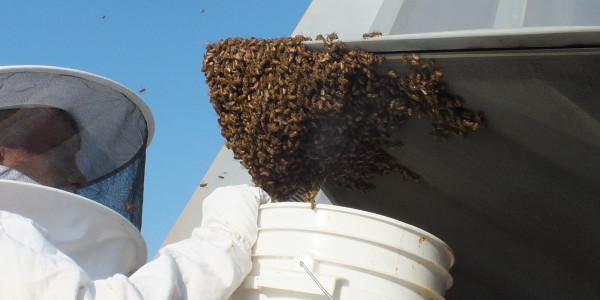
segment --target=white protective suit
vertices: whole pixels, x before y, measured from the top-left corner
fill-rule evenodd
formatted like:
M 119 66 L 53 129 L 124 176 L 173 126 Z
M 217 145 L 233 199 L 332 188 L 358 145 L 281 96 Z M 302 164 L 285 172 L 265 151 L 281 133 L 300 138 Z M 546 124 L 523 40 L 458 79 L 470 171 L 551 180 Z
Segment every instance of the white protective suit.
M 257 238 L 257 221 L 259 204 L 270 201 L 269 196 L 259 188 L 243 185 L 217 189 L 204 200 L 202 225 L 195 229 L 189 239 L 167 246 L 160 250 L 157 258 L 146 264 L 129 276 L 117 273 L 105 279 L 92 280 L 88 273 L 71 258 L 55 247 L 47 238 L 51 233 L 37 225 L 35 221 L 7 211 L 0 211 L 0 299 L 190 299 L 225 299 L 231 295 L 251 269 L 250 250 Z M 89 245 L 94 245 L 94 241 L 87 241 Z

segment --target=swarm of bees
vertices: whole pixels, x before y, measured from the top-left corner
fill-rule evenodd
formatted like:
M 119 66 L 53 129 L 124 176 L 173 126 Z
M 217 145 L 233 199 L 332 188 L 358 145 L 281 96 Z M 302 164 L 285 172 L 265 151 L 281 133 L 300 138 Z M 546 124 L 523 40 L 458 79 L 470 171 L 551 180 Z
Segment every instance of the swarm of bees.
M 338 35 L 333 34 L 316 38 L 324 42 L 326 52 L 309 49 L 302 43 L 312 39 L 302 36 L 267 39 L 228 38 L 207 46 L 202 69 L 209 87 L 210 100 L 219 117 L 218 121 L 227 146 L 248 170 L 255 184 L 266 190 L 273 199 L 286 200 L 299 191 L 316 191 L 325 181 L 362 191 L 372 187 L 368 179 L 395 171 L 403 179 L 419 181 L 419 175 L 399 164 L 384 150 L 388 147 L 400 146 L 401 142 L 390 138 L 392 131 L 402 125 L 408 118 L 430 116 L 433 120 L 432 135 L 444 139 L 453 134 L 462 135 L 486 126 L 482 115 L 464 108 L 462 99 L 445 91 L 441 81 L 443 72 L 435 66 L 431 60 L 423 59 L 418 54 L 407 54 L 401 58 L 410 71 L 402 73 L 384 68 L 384 56 L 359 50 L 346 49 L 342 42 L 336 40 Z

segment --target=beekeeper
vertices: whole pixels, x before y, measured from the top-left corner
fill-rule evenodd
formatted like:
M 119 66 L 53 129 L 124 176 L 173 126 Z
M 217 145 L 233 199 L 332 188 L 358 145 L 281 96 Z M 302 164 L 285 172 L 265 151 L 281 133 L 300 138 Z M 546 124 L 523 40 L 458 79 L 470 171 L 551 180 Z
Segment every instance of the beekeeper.
M 267 194 L 259 188 L 243 185 L 217 189 L 204 200 L 201 225 L 193 231 L 190 238 L 163 248 L 153 261 L 146 263 L 147 249 L 140 233 L 143 192 L 145 150 L 153 134 L 153 118 L 147 107 L 135 93 L 108 79 L 75 70 L 41 66 L 0 67 L 0 299 L 227 299 L 251 269 L 250 250 L 257 238 L 257 218 L 259 205 L 270 200 Z

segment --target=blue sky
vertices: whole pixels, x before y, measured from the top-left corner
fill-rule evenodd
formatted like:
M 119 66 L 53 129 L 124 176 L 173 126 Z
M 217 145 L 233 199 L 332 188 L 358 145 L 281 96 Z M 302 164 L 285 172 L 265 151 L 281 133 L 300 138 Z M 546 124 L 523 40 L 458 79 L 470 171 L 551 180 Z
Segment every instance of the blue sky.
M 309 4 L 310 0 L 226 1 L 161 1 L 117 0 L 103 1 L 81 0 L 0 0 L 0 18 L 4 25 L 0 30 L 0 65 L 35 64 L 73 68 L 97 74 L 114 80 L 135 91 L 146 88 L 141 96 L 153 112 L 156 124 L 154 139 L 147 152 L 145 201 L 142 233 L 147 241 L 150 258 L 154 255 L 215 157 L 223 142 L 214 112 L 209 102 L 205 79 L 200 70 L 206 43 L 233 36 L 270 38 L 290 35 Z

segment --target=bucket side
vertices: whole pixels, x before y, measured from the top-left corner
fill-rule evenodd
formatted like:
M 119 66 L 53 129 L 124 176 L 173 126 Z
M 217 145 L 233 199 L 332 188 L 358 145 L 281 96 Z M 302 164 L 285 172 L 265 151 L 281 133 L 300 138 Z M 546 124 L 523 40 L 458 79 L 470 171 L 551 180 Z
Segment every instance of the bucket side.
M 441 240 L 425 231 L 411 225 L 379 215 L 349 208 L 320 204 L 313 210 L 308 203 L 274 203 L 261 206 L 259 214 L 259 235 L 252 254 L 253 270 L 231 299 L 327 299 L 300 262 L 304 265 L 329 293 L 337 299 L 353 300 L 364 299 L 397 299 L 420 300 L 427 299 L 442 300 L 446 290 L 452 286 L 452 278 L 448 271 L 455 261 L 452 250 Z
M 443 296 L 426 287 L 420 286 L 413 283 L 388 277 L 375 273 L 334 263 L 313 260 L 303 255 L 303 259 L 308 260 L 313 274 L 317 279 L 335 299 L 354 300 L 362 300 L 366 299 L 383 300 L 399 299 L 406 300 L 444 300 Z M 298 266 L 294 268 L 284 268 L 294 262 L 298 262 L 298 257 L 270 256 L 253 257 L 254 268 L 231 299 L 315 299 L 322 300 L 327 298 L 308 274 Z
M 443 294 L 452 284 L 452 278 L 445 268 L 424 258 L 417 253 L 406 252 L 379 244 L 344 236 L 334 235 L 328 233 L 303 230 L 290 231 L 268 230 L 260 232 L 259 237 L 260 243 L 253 249 L 253 257 L 269 257 L 273 256 L 294 257 L 306 255 L 317 261 L 377 274 L 383 277 L 390 277 L 396 280 L 404 281 L 429 288 L 437 293 Z M 297 268 L 293 261 L 285 268 Z
M 450 269 L 454 263 L 454 255 L 450 247 L 440 239 L 424 230 L 403 222 L 377 214 L 354 209 L 331 205 L 318 204 L 313 211 L 308 203 L 275 203 L 261 206 L 259 217 L 259 228 L 307 228 L 317 231 L 326 231 L 371 241 L 391 247 L 405 250 L 412 253 L 419 253 L 423 256 L 442 266 L 446 269 Z

